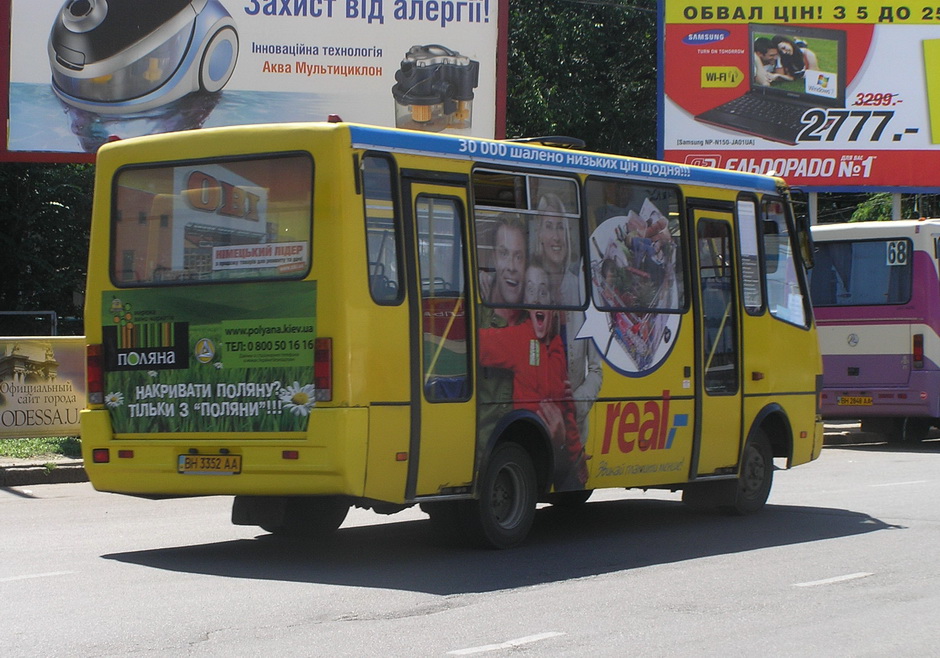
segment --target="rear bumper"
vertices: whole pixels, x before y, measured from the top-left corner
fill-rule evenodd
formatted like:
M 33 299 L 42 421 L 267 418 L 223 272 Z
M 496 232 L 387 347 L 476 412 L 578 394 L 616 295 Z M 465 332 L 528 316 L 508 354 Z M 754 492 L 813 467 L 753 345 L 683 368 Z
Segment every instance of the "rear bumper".
M 854 419 L 876 417 L 940 417 L 940 374 L 933 372 L 928 373 L 913 373 L 907 386 L 857 387 L 823 386 L 820 397 L 820 407 L 824 419 Z M 840 400 L 856 404 L 839 404 Z M 869 400 L 870 404 L 861 404 Z
M 364 486 L 369 413 L 367 408 L 329 408 L 312 411 L 306 434 L 297 433 L 296 438 L 279 438 L 249 435 L 231 439 L 214 435 L 179 436 L 166 438 L 114 438 L 107 410 L 83 410 L 80 415 L 83 459 L 88 477 L 94 487 L 101 491 L 139 495 L 165 496 L 226 495 L 335 495 L 362 496 Z M 187 454 L 211 455 L 220 453 L 241 456 L 241 472 L 236 474 L 180 474 L 177 469 L 179 456 Z M 107 449 L 108 461 L 104 463 L 94 457 L 96 449 Z

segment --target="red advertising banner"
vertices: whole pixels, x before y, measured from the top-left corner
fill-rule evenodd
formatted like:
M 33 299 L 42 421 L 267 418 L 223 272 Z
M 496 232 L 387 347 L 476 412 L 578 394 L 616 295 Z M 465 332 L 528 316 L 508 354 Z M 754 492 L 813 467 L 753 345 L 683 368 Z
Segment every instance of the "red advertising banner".
M 784 6 L 776 4 L 721 5 L 667 0 L 664 8 L 662 64 L 663 108 L 659 133 L 661 158 L 676 162 L 779 175 L 795 186 L 818 191 L 904 190 L 919 191 L 940 189 L 940 179 L 933 173 L 940 164 L 940 11 L 934 6 L 850 3 Z

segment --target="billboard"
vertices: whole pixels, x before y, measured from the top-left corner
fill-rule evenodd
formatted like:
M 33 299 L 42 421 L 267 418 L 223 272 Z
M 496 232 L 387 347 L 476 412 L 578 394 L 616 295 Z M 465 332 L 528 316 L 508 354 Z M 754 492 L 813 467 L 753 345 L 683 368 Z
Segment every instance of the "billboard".
M 0 438 L 18 438 L 64 436 L 77 436 L 79 432 L 79 413 L 86 405 L 85 356 L 85 337 L 47 337 L 0 337 Z
M 816 191 L 937 191 L 940 181 L 932 172 L 940 168 L 940 10 L 935 6 L 894 3 L 832 2 L 804 6 L 759 2 L 737 5 L 664 0 L 661 59 L 662 109 L 659 130 L 659 155 L 670 161 L 783 176 L 792 185 Z
M 505 75 L 496 65 L 506 57 L 497 57 L 509 4 L 501 0 L 163 0 L 0 0 L 0 28 L 9 45 L 9 70 L 0 78 L 9 125 L 0 160 L 43 159 L 74 161 L 77 154 L 91 154 L 110 139 L 224 125 L 325 120 L 333 113 L 346 121 L 482 137 L 502 136 Z

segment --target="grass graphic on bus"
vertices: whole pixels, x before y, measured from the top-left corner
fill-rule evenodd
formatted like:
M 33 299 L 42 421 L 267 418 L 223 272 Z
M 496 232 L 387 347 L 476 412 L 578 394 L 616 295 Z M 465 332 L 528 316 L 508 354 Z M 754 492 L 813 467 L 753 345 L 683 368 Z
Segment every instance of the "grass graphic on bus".
M 143 371 L 108 373 L 106 401 L 116 432 L 151 433 L 155 432 L 304 431 L 308 414 L 315 403 L 315 390 L 311 383 L 313 375 L 312 367 L 258 368 L 227 370 L 212 367 L 195 382 L 187 370 Z

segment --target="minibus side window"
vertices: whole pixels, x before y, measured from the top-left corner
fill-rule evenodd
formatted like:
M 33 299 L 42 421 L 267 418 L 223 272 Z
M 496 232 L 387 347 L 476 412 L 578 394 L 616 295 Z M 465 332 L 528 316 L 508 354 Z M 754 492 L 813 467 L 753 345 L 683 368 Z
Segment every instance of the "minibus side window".
M 800 265 L 796 255 L 796 249 L 786 217 L 784 204 L 780 201 L 765 199 L 762 205 L 762 237 L 765 256 L 765 273 L 767 306 L 772 316 L 789 323 L 799 326 L 807 327 L 806 297 L 798 270 Z
M 653 312 L 679 312 L 685 307 L 684 278 L 681 243 L 682 238 L 679 217 L 679 199 L 677 191 L 670 187 L 644 185 L 628 181 L 591 179 L 586 184 L 590 237 L 590 266 L 594 306 L 603 311 L 637 311 L 644 315 Z M 634 326 L 645 326 L 646 318 L 634 313 Z
M 743 306 L 748 314 L 755 315 L 762 313 L 763 307 L 763 293 L 758 242 L 759 228 L 757 224 L 758 216 L 755 199 L 745 197 L 738 200 L 736 205 L 737 211 L 737 219 L 740 247 L 741 266 L 740 271 Z
M 369 288 L 374 301 L 380 304 L 397 304 L 403 300 L 400 282 L 399 251 L 396 206 L 394 201 L 392 168 L 388 159 L 377 156 L 364 156 L 362 163 L 362 173 L 364 194 L 368 263 Z
M 474 225 L 476 233 L 478 277 L 483 304 L 494 307 L 523 306 L 533 308 L 582 309 L 587 301 L 584 272 L 579 189 L 577 182 L 572 178 L 517 172 L 501 172 L 478 169 L 473 173 Z M 528 274 L 535 276 L 536 270 L 549 279 L 548 289 L 525 301 L 525 280 Z M 510 234 L 519 236 L 520 241 L 510 263 L 506 253 L 500 254 L 501 237 Z

